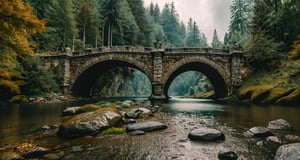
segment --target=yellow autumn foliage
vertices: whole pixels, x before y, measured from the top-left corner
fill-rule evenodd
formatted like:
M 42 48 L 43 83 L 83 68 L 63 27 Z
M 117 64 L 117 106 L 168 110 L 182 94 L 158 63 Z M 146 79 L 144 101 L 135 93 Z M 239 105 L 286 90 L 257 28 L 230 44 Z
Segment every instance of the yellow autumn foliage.
M 41 33 L 45 31 L 45 20 L 39 20 L 33 12 L 32 8 L 28 3 L 23 0 L 4 0 L 0 2 L 0 63 L 0 100 L 2 100 L 9 97 L 1 97 L 3 95 L 7 93 L 1 93 L 2 92 L 6 92 L 8 87 L 11 92 L 16 94 L 20 94 L 20 86 L 25 83 L 21 80 L 21 71 L 22 69 L 20 64 L 22 60 L 24 60 L 27 55 L 33 54 L 34 44 L 29 41 L 29 36 L 37 33 Z

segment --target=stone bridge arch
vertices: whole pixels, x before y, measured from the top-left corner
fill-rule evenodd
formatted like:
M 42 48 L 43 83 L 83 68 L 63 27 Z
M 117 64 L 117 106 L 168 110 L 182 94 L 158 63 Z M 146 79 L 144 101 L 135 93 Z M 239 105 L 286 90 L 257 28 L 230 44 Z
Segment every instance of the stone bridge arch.
M 229 86 L 230 88 L 230 79 L 227 77 L 230 77 L 230 74 L 227 69 L 211 60 L 207 59 L 206 57 L 192 56 L 193 57 L 188 57 L 181 60 L 172 65 L 172 66 L 165 75 L 164 80 L 164 96 L 165 94 L 168 98 L 168 90 L 170 86 L 170 85 L 175 78 L 182 73 L 188 71 L 198 71 L 205 75 L 210 81 L 214 88 L 216 96 L 216 98 L 224 98 L 228 96 L 230 91 Z
M 151 81 L 152 73 L 152 69 L 145 63 L 134 57 L 125 54 L 113 53 L 108 54 L 110 55 L 101 56 L 90 58 L 89 58 L 79 67 L 75 67 L 75 70 L 73 70 L 73 75 L 70 80 L 70 86 L 72 94 L 76 96 L 87 97 L 91 96 L 90 95 L 91 88 L 94 83 L 97 79 L 100 76 L 111 69 L 117 67 L 131 67 L 136 69 L 140 71 L 146 75 L 148 77 L 149 81 Z M 76 61 L 71 62 L 76 64 Z

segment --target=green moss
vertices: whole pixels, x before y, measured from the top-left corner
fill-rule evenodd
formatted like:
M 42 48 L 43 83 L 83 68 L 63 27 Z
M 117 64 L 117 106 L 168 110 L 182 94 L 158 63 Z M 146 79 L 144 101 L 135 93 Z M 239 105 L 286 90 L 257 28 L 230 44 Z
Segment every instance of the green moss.
M 280 88 L 274 88 L 270 91 L 269 96 L 262 101 L 262 103 L 276 103 L 277 100 L 283 97 L 289 95 L 292 91 L 293 93 L 294 89 L 288 89 L 282 88 L 278 87 Z
M 300 102 L 300 88 L 295 89 L 293 92 L 292 92 L 286 96 L 283 97 L 276 101 L 277 103 L 282 104 L 299 104 Z
M 256 102 L 260 102 L 269 96 L 270 92 L 270 90 L 274 87 L 270 85 L 261 85 L 263 86 L 256 87 L 256 88 L 252 94 L 250 98 L 251 101 Z
M 110 128 L 102 132 L 101 131 L 101 135 L 106 135 L 117 134 L 121 134 L 125 133 L 125 129 L 123 128 L 117 128 L 114 127 Z
M 94 111 L 99 109 L 99 106 L 92 104 L 87 104 L 83 106 L 78 110 L 79 115 L 80 113 L 84 113 Z
M 113 127 L 114 126 L 115 126 L 120 122 L 122 117 L 120 116 L 112 119 L 110 119 L 108 120 L 109 126 Z

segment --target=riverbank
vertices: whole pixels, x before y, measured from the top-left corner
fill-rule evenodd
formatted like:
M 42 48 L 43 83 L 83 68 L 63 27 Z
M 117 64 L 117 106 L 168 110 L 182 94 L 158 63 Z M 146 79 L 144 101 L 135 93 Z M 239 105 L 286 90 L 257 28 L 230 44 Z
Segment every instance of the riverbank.
M 277 104 L 292 105 L 296 105 L 300 104 L 300 60 L 289 60 L 284 62 L 268 70 L 264 70 L 258 71 L 252 74 L 248 80 L 238 89 L 236 95 L 237 100 L 263 104 Z

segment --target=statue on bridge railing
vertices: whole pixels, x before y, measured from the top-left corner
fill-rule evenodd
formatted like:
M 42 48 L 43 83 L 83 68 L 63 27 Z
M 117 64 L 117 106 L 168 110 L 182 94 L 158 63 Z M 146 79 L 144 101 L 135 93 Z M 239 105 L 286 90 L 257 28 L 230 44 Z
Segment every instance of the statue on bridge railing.
M 162 49 L 162 42 L 161 41 L 157 39 L 155 43 L 154 41 L 154 47 L 157 49 Z

